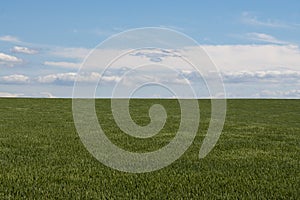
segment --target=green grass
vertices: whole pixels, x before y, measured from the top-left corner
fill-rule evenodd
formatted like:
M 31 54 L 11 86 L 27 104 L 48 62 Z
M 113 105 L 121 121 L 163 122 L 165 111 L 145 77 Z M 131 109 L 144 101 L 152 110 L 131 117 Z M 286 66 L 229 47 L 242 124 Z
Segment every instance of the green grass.
M 200 100 L 201 117 L 200 128 L 193 144 L 182 157 L 169 166 L 158 171 L 141 174 L 133 174 L 116 171 L 103 165 L 90 155 L 81 142 L 74 126 L 70 99 L 9 99 L 1 98 L 0 103 L 0 199 L 189 199 L 193 198 L 230 199 L 252 198 L 265 199 L 300 199 L 300 100 L 228 100 L 227 118 L 223 132 L 217 144 L 206 158 L 199 160 L 198 153 L 208 126 L 210 114 L 210 100 Z M 164 129 L 155 137 L 148 139 L 136 139 L 122 133 L 114 122 L 110 109 L 110 100 L 98 100 L 96 106 L 101 124 L 108 136 L 114 143 L 127 150 L 139 152 L 153 151 L 167 144 L 174 136 L 180 121 L 180 109 L 177 100 L 131 100 L 131 116 L 139 124 L 144 125 L 149 122 L 148 113 L 149 106 L 156 102 L 164 105 L 169 115 Z

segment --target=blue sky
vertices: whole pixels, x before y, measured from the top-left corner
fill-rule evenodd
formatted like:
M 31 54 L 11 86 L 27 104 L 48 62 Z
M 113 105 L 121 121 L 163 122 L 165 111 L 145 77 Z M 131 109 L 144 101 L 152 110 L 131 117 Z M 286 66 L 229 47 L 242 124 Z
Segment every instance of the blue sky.
M 229 97 L 255 97 L 300 98 L 299 82 L 300 76 L 300 49 L 300 22 L 299 1 L 156 1 L 44 1 L 16 1 L 12 0 L 1 2 L 0 13 L 0 96 L 65 97 L 70 97 L 72 93 L 72 84 L 80 63 L 90 50 L 111 35 L 128 29 L 146 27 L 159 27 L 170 28 L 181 32 L 193 38 L 203 47 L 218 66 L 224 77 L 225 87 Z
M 22 40 L 37 43 L 59 45 L 93 47 L 97 43 L 113 33 L 132 28 L 152 26 L 164 26 L 177 29 L 189 35 L 201 43 L 224 44 L 233 44 L 248 43 L 243 38 L 235 37 L 249 32 L 261 32 L 272 34 L 276 37 L 293 42 L 299 42 L 299 22 L 300 24 L 299 1 L 228 1 L 221 3 L 218 1 L 190 1 L 186 2 L 178 1 L 153 1 L 149 2 L 137 1 L 90 1 L 86 2 L 82 1 L 51 1 L 47 2 L 35 1 L 12 1 L 3 2 L 0 11 L 1 29 L 2 35 L 19 35 Z M 252 19 L 258 22 L 251 25 Z M 287 26 L 284 30 L 281 26 Z M 247 16 L 243 15 L 248 12 Z

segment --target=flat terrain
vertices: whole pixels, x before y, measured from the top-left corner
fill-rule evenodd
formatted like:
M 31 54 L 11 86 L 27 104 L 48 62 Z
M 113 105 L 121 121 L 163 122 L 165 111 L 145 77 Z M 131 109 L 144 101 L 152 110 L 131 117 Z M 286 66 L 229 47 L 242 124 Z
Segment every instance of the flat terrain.
M 149 173 L 139 174 L 133 174 L 116 171 L 105 166 L 92 157 L 82 144 L 74 126 L 72 114 L 72 101 L 68 99 L 10 99 L 0 98 L 0 199 L 140 199 L 172 199 L 187 198 L 239 199 L 243 198 L 276 199 L 286 198 L 291 199 L 300 199 L 300 100 L 228 100 L 227 118 L 223 132 L 217 144 L 206 158 L 199 160 L 198 153 L 208 126 L 210 114 L 210 100 L 199 100 L 201 111 L 201 119 L 199 131 L 194 142 L 182 157 L 169 166 L 161 170 Z M 110 100 L 97 100 L 96 107 L 101 125 L 108 136 L 114 143 L 127 150 L 139 152 L 153 151 L 167 144 L 174 136 L 180 121 L 180 108 L 176 100 L 131 100 L 131 116 L 138 124 L 145 125 L 149 123 L 148 110 L 150 105 L 154 103 L 160 103 L 165 106 L 168 114 L 168 119 L 164 127 L 159 134 L 150 139 L 136 139 L 122 133 L 114 122 L 110 109 Z

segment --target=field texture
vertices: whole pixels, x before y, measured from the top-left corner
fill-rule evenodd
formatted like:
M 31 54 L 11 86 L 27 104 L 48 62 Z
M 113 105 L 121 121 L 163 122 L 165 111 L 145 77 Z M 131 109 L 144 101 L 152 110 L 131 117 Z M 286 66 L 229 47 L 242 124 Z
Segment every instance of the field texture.
M 116 171 L 105 166 L 92 157 L 82 144 L 74 126 L 72 114 L 72 101 L 68 99 L 9 99 L 1 98 L 0 103 L 0 199 L 202 199 L 239 199 L 243 198 L 266 199 L 300 199 L 300 100 L 228 100 L 227 116 L 223 132 L 217 144 L 206 158 L 199 160 L 198 156 L 200 148 L 210 120 L 210 100 L 199 100 L 201 119 L 199 131 L 193 143 L 183 156 L 169 166 L 158 171 L 141 174 L 133 174 Z M 159 134 L 152 138 L 146 139 L 135 139 L 123 133 L 114 122 L 110 109 L 110 100 L 97 100 L 96 107 L 100 123 L 112 142 L 129 151 L 144 152 L 156 150 L 166 145 L 174 136 L 180 121 L 180 108 L 177 100 L 131 100 L 131 114 L 136 123 L 143 125 L 149 124 L 148 109 L 154 103 L 160 103 L 167 109 L 168 119 L 164 127 Z

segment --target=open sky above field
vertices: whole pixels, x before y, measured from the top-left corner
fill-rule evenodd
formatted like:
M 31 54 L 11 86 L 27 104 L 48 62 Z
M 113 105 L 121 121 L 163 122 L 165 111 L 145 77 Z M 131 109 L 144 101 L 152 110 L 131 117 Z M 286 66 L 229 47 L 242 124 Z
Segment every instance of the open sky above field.
M 227 96 L 233 98 L 249 97 L 256 98 L 272 97 L 279 98 L 300 98 L 300 22 L 299 1 L 205 1 L 133 1 L 19 1 L 11 0 L 1 2 L 0 11 L 0 96 L 21 97 L 72 97 L 73 84 L 80 66 L 87 54 L 96 46 L 110 36 L 129 29 L 147 27 L 157 27 L 174 29 L 191 37 L 199 43 L 218 67 L 223 78 Z M 112 86 L 133 66 L 131 60 L 148 59 L 153 62 L 165 64 L 170 55 L 154 49 L 149 52 L 133 54 L 104 76 L 105 86 L 98 95 L 110 98 Z M 167 97 L 171 95 L 166 91 L 157 87 L 150 87 L 135 94 L 140 97 Z M 181 66 L 178 70 L 183 77 L 197 88 L 201 90 L 200 78 L 192 71 Z M 88 73 L 82 74 L 78 81 L 86 82 L 87 88 L 90 83 L 98 80 L 100 75 L 97 69 L 90 69 Z M 171 82 L 180 90 L 183 83 L 175 77 L 167 74 L 156 78 Z M 135 74 L 134 80 L 138 80 L 148 77 L 140 73 Z M 206 94 L 199 92 L 197 97 L 205 97 Z M 194 47 L 189 47 L 192 53 Z

